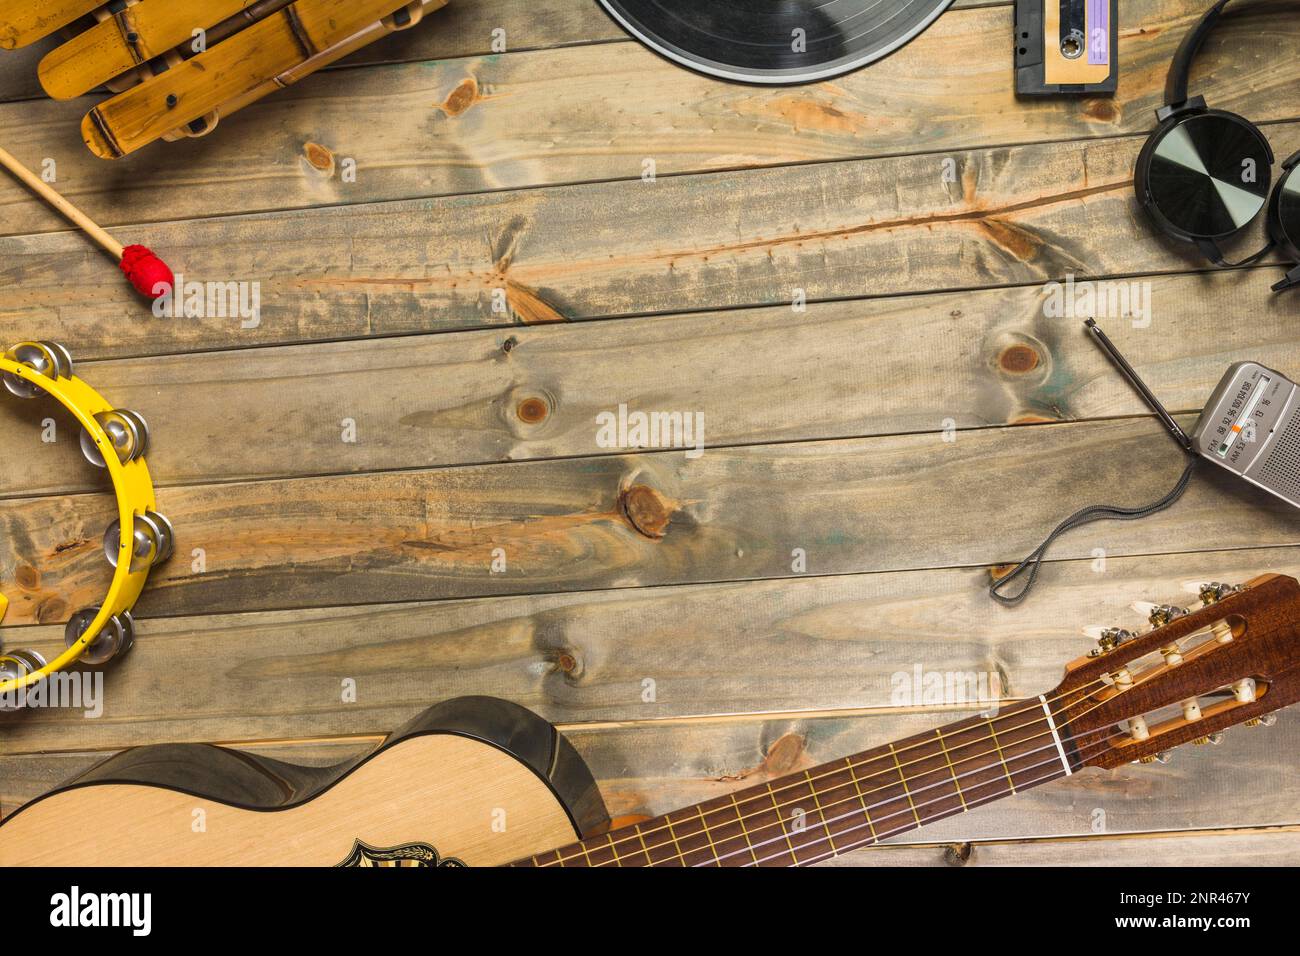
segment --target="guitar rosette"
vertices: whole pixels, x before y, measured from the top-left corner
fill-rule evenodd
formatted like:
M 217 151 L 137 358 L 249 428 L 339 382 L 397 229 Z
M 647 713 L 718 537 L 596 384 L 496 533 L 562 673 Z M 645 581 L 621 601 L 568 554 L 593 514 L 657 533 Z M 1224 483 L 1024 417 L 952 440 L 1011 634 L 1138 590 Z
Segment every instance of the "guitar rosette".
M 20 710 L 26 699 L 25 689 L 74 664 L 102 665 L 126 653 L 133 644 L 135 627 L 131 612 L 144 587 L 151 568 L 169 558 L 175 545 L 172 524 L 157 510 L 154 490 L 145 459 L 149 444 L 149 430 L 144 418 L 132 410 L 116 408 L 74 373 L 70 352 L 57 342 L 35 341 L 18 343 L 0 356 L 0 382 L 11 396 L 31 400 L 44 394 L 54 398 L 75 417 L 82 429 L 80 444 L 83 454 L 94 465 L 107 470 L 116 496 L 118 516 L 105 530 L 104 552 L 115 573 L 103 602 L 74 612 L 65 629 L 65 649 L 49 662 L 36 650 L 17 650 L 0 654 L 0 711 Z M 0 622 L 9 602 L 0 594 Z

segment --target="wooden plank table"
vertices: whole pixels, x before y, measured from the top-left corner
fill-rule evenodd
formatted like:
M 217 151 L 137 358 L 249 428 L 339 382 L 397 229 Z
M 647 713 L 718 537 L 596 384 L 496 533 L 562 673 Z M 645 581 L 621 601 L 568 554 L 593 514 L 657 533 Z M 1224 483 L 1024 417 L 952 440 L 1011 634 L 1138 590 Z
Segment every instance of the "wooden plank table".
M 0 56 L 0 142 L 32 166 L 54 160 L 60 188 L 128 240 L 148 241 L 191 281 L 260 282 L 260 318 L 152 318 L 95 251 L 7 178 L 0 180 L 0 341 L 47 338 L 66 342 L 98 388 L 151 421 L 160 505 L 177 526 L 179 556 L 156 573 L 140 606 L 137 648 L 110 671 L 103 716 L 34 710 L 0 722 L 0 812 L 6 813 L 119 747 L 168 741 L 217 741 L 316 764 L 354 753 L 434 700 L 475 692 L 515 699 L 562 725 L 593 768 L 617 818 L 649 816 L 954 719 L 952 708 L 898 698 L 913 671 L 991 677 L 1008 700 L 1051 687 L 1091 624 L 1138 626 L 1132 600 L 1188 601 L 1187 582 L 1300 571 L 1300 516 L 1274 500 L 1207 473 L 1176 508 L 1142 522 L 1091 526 L 1060 541 L 1037 595 L 1012 612 L 984 594 L 993 570 L 1024 555 L 1063 514 L 1098 499 L 1145 503 L 1166 491 L 1181 466 L 1158 425 L 1070 319 L 1044 316 L 1045 284 L 1069 276 L 1136 283 L 1150 295 L 1150 324 L 1120 314 L 1103 323 L 1177 414 L 1194 414 L 1229 363 L 1245 357 L 1300 374 L 1300 299 L 1269 296 L 1275 265 L 1218 274 L 1152 234 L 1132 196 L 1131 175 L 1176 45 L 1204 4 L 1195 0 L 1125 0 L 1116 98 L 1017 102 L 1011 92 L 1010 4 L 960 2 L 908 48 L 858 73 L 800 90 L 725 85 L 675 68 L 629 41 L 587 0 L 456 0 L 426 24 L 240 113 L 207 139 L 156 146 L 109 166 L 84 151 L 76 123 L 96 97 L 59 103 L 37 98 L 30 55 Z M 1234 730 L 1221 746 L 1180 749 L 1170 764 L 1087 773 L 840 860 L 901 865 L 1300 863 L 1300 714 L 1284 713 L 1274 728 Z M 5 646 L 59 647 L 68 614 L 101 595 L 109 575 L 99 544 L 112 508 L 70 429 L 44 444 L 39 407 L 1 402 L 0 586 L 11 599 Z M 1300 21 L 1248 6 L 1209 42 L 1198 71 L 1212 103 L 1264 122 L 1279 156 L 1300 148 Z M 595 417 L 619 407 L 703 415 L 704 453 L 608 447 Z M 509 52 L 492 53 L 493 29 L 504 28 Z

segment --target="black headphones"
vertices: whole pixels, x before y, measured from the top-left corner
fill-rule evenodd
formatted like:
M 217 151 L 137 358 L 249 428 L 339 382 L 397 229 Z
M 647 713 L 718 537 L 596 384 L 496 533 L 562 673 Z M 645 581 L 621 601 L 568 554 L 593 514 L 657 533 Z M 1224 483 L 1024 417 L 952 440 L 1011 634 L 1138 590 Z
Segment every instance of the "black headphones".
M 1296 266 L 1273 289 L 1279 291 L 1300 286 L 1300 152 L 1283 163 L 1284 175 L 1270 194 L 1274 153 L 1259 127 L 1237 114 L 1209 108 L 1202 96 L 1188 97 L 1191 63 L 1230 0 L 1218 0 L 1185 38 L 1171 64 L 1165 104 L 1157 113 L 1159 125 L 1139 155 L 1135 176 L 1136 195 L 1159 228 L 1173 238 L 1194 244 L 1209 261 L 1221 267 L 1251 264 L 1278 248 Z M 1241 233 L 1267 205 L 1270 244 L 1252 257 L 1237 263 L 1225 262 L 1219 243 Z

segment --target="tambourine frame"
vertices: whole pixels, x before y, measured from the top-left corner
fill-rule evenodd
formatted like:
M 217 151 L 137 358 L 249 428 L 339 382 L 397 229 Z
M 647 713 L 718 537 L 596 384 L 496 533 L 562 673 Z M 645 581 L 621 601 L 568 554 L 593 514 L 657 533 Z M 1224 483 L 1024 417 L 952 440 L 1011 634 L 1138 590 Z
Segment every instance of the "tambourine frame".
M 53 660 L 23 676 L 0 682 L 0 694 L 6 694 L 31 685 L 79 660 L 112 617 L 133 607 L 144 587 L 149 573 L 148 567 L 133 571 L 130 552 L 136 516 L 156 509 L 155 492 L 144 457 L 121 462 L 107 433 L 95 416 L 116 408 L 78 376 L 51 377 L 0 355 L 0 372 L 8 373 L 38 388 L 55 399 L 74 416 L 99 449 L 111 479 L 117 502 L 118 519 L 121 532 L 119 559 L 107 594 L 94 618 L 81 635 Z M 0 620 L 5 610 L 7 602 L 0 602 Z

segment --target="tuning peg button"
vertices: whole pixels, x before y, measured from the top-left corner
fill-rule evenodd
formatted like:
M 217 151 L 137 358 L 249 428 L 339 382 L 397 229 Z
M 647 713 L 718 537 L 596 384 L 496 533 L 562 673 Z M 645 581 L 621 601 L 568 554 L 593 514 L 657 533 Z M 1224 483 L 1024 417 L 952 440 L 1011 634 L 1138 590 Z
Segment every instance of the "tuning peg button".
M 1171 605 L 1157 605 L 1149 611 L 1148 619 L 1152 626 L 1158 628 L 1177 618 L 1185 616 L 1189 613 L 1187 609 Z
M 1217 602 L 1231 594 L 1239 592 L 1242 588 L 1236 585 L 1212 582 L 1201 585 L 1199 595 L 1203 605 L 1207 606 Z
M 1195 739 L 1191 741 L 1194 745 L 1218 745 L 1222 740 L 1224 736 L 1220 733 L 1213 733 Z
M 1106 628 L 1101 630 L 1100 635 L 1097 639 L 1098 647 L 1091 655 L 1096 656 L 1110 652 L 1124 643 L 1132 639 L 1134 635 L 1130 631 L 1120 628 Z
M 1157 763 L 1165 764 L 1169 763 L 1171 756 L 1170 751 L 1164 751 L 1157 753 L 1144 756 L 1138 759 L 1135 763 L 1146 764 Z
M 1269 727 L 1275 725 L 1277 721 L 1277 715 L 1271 713 L 1252 718 L 1244 722 L 1244 726 L 1253 727 L 1260 726 Z

